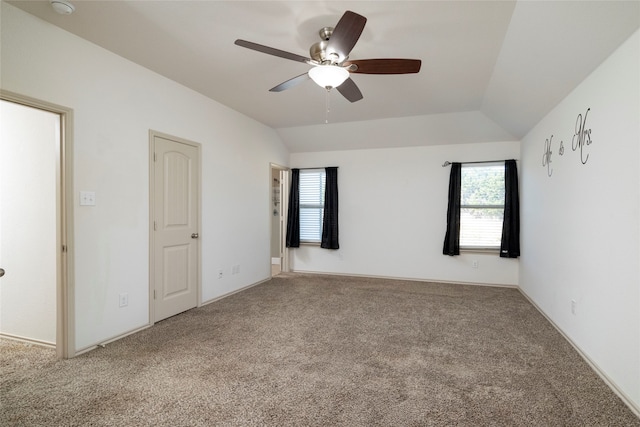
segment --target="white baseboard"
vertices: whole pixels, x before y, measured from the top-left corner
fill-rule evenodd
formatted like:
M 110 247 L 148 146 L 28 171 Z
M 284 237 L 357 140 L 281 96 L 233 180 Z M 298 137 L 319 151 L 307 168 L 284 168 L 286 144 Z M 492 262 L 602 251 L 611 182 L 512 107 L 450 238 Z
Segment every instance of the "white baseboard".
M 562 330 L 524 291 L 524 290 L 519 287 L 517 288 L 520 292 L 549 322 L 570 344 L 587 363 L 605 383 L 630 409 L 636 416 L 640 418 L 640 407 L 624 392 L 618 388 L 614 381 L 610 379 L 606 373 Z
M 141 327 L 136 328 L 121 334 L 116 335 L 101 342 L 76 350 L 74 357 L 88 352 L 93 350 L 99 347 L 105 347 L 106 345 L 118 340 L 146 329 L 153 325 L 148 324 Z
M 37 345 L 43 347 L 56 349 L 56 343 L 53 343 L 29 338 L 16 335 L 8 334 L 4 333 L 0 333 L 0 337 L 3 338 L 15 341 Z
M 437 279 L 421 278 L 386 276 L 364 274 L 346 273 L 339 273 L 325 272 L 301 270 L 291 270 L 292 273 L 339 276 L 350 277 L 356 277 L 377 279 L 381 279 L 405 281 L 414 281 L 430 283 L 438 283 L 451 284 L 475 286 L 501 287 L 506 288 L 513 288 L 518 289 L 518 285 L 512 284 L 501 284 L 477 282 L 452 281 Z
M 224 294 L 209 300 L 202 302 L 199 306 L 199 307 L 207 305 L 217 301 L 253 287 L 271 280 L 271 278 L 267 278 L 265 279 L 235 290 Z

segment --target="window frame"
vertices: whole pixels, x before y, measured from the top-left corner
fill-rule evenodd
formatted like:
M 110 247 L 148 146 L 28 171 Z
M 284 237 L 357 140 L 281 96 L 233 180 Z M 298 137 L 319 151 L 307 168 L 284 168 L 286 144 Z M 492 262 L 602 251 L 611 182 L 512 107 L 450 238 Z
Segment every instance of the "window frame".
M 461 252 L 468 252 L 499 253 L 501 245 L 500 241 L 502 236 L 503 223 L 501 224 L 499 238 L 495 246 L 477 245 L 462 244 L 462 230 L 464 218 L 462 214 L 465 209 L 502 209 L 502 217 L 504 221 L 505 200 L 503 196 L 502 203 L 498 205 L 494 204 L 463 204 L 462 200 L 464 191 L 464 169 L 476 169 L 500 166 L 504 174 L 505 167 L 505 163 L 501 161 L 496 162 L 465 163 L 461 164 L 461 189 L 460 212 L 460 225 L 461 229 L 459 239 L 460 237 L 460 245 L 459 247 Z M 504 175 L 503 176 L 503 188 L 504 186 Z
M 299 174 L 299 213 L 300 235 L 300 244 L 309 245 L 320 245 L 322 240 L 322 231 L 324 216 L 324 211 L 326 184 L 326 170 L 323 168 L 313 168 L 311 169 L 300 169 Z M 318 196 L 318 203 L 303 203 L 305 186 L 303 185 L 304 179 L 303 175 L 311 175 L 316 174 L 320 176 L 320 187 L 317 194 Z M 319 218 L 317 230 L 317 239 L 305 237 L 305 222 L 302 215 L 304 210 L 313 210 L 311 209 L 319 211 Z

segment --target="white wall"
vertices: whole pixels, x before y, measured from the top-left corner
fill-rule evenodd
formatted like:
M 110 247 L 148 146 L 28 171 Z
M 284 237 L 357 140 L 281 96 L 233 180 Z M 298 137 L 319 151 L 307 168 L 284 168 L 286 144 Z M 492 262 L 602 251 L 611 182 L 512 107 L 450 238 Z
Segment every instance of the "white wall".
M 315 167 L 338 166 L 340 250 L 321 249 L 317 246 L 303 246 L 292 250 L 292 268 L 296 271 L 305 271 L 446 281 L 518 285 L 518 259 L 501 259 L 497 254 L 464 253 L 453 258 L 442 254 L 446 223 L 447 202 L 450 169 L 441 167 L 445 160 L 454 161 L 494 160 L 519 158 L 519 142 L 500 142 L 386 149 L 291 154 L 291 167 Z M 472 260 L 478 260 L 480 266 L 476 269 L 472 268 Z
M 639 233 L 640 213 L 639 149 L 640 139 L 640 36 L 637 32 L 536 126 L 522 141 L 521 195 L 522 199 L 522 256 L 520 262 L 520 287 L 617 386 L 640 409 L 640 237 Z M 571 150 L 578 114 L 584 115 L 589 107 L 585 129 L 591 129 L 591 144 L 583 148 L 583 159 L 589 156 L 586 164 L 582 164 L 580 152 Z M 546 141 L 552 136 L 552 177 L 541 163 Z M 571 310 L 571 300 L 576 302 L 575 315 Z M 560 141 L 564 144 L 564 154 L 560 155 Z
M 56 339 L 56 281 L 57 215 L 56 211 L 57 179 L 56 167 L 59 162 L 60 138 L 60 115 L 5 101 L 0 101 L 0 266 L 8 273 L 0 279 L 0 332 L 15 337 L 55 345 Z
M 406 117 L 399 117 L 353 122 L 343 122 L 277 129 L 278 133 L 291 153 L 305 152 L 338 151 L 343 149 L 345 140 L 349 140 L 349 145 L 353 149 L 366 149 L 387 148 L 391 139 L 396 147 L 416 147 L 459 144 L 472 144 L 490 142 L 507 142 L 517 140 L 479 110 L 463 112 L 434 114 Z
M 75 255 L 76 349 L 82 349 L 147 324 L 149 311 L 148 297 L 149 281 L 149 180 L 148 175 L 149 129 L 202 143 L 202 296 L 205 301 L 268 278 L 270 274 L 270 163 L 287 164 L 288 154 L 275 131 L 197 93 L 2 2 L 1 7 L 1 82 L 1 88 L 75 109 L 74 141 Z M 77 206 L 79 190 L 96 191 L 96 207 Z M 118 308 L 118 293 L 129 293 L 129 306 Z M 240 264 L 240 274 L 231 275 L 231 267 Z M 218 267 L 225 271 L 224 279 L 217 279 Z

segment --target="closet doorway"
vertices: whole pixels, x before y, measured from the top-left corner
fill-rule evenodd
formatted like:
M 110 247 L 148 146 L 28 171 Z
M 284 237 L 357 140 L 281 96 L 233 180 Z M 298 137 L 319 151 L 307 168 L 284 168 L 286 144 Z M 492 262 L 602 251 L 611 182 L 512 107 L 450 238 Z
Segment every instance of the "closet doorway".
M 270 214 L 271 230 L 271 277 L 275 276 L 279 273 L 289 271 L 288 250 L 285 245 L 286 233 L 286 218 L 288 206 L 289 169 L 280 165 L 271 164 L 270 169 Z
M 65 358 L 74 356 L 73 336 L 69 335 L 72 323 L 70 312 L 73 300 L 68 290 L 69 230 L 67 221 L 72 205 L 67 203 L 67 190 L 70 186 L 67 154 L 70 153 L 70 140 L 67 129 L 71 120 L 72 110 L 2 91 L 0 95 L 0 265 L 4 273 L 0 279 L 0 334 L 5 337 L 55 348 L 59 357 Z

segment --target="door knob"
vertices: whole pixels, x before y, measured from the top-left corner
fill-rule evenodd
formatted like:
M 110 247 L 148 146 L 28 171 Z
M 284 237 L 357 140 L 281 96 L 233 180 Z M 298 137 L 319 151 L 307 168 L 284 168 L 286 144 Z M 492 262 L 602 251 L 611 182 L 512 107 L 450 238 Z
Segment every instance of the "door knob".
M 192 233 L 191 238 L 196 239 L 200 236 L 199 235 L 198 233 Z
M 4 276 L 5 272 L 5 270 L 1 268 L 0 269 L 0 277 Z

